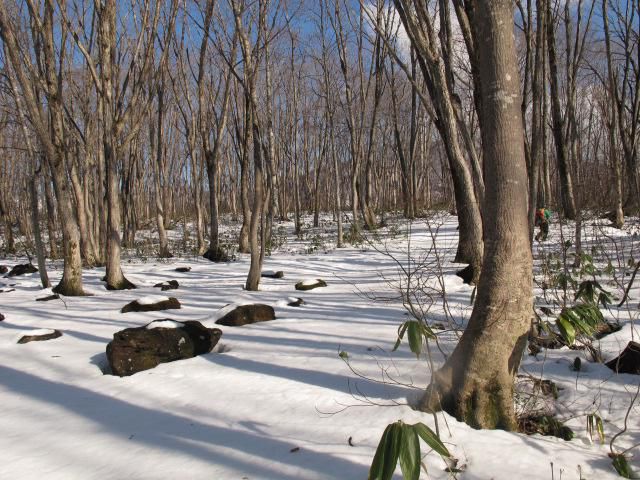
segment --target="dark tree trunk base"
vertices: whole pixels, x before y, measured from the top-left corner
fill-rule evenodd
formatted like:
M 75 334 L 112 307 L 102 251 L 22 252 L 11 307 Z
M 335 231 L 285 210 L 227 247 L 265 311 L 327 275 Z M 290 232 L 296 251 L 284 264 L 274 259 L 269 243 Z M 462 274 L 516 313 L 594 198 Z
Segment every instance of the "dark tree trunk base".
M 107 282 L 106 289 L 111 291 L 116 290 L 127 290 L 134 289 L 138 288 L 134 284 L 124 277 L 123 277 L 121 281 L 115 285 L 111 284 Z
M 465 284 L 472 285 L 476 285 L 478 280 L 479 275 L 477 275 L 477 269 L 471 264 L 466 267 L 456 272 L 456 276 L 461 278 Z
M 514 413 L 511 396 L 502 394 L 504 392 L 511 392 L 513 387 L 513 380 L 510 375 L 500 381 L 496 376 L 488 381 L 483 380 L 475 382 L 469 376 L 461 381 L 457 379 L 459 384 L 453 384 L 457 381 L 447 371 L 440 370 L 434 375 L 435 381 L 428 387 L 419 404 L 419 409 L 427 412 L 444 411 L 474 428 L 479 429 L 501 429 L 514 432 L 518 428 Z
M 617 373 L 623 373 L 640 375 L 640 343 L 630 341 L 620 355 L 614 359 L 606 363 L 606 366 Z
M 91 296 L 84 292 L 84 290 L 76 285 L 69 285 L 65 283 L 63 279 L 57 286 L 53 287 L 52 292 L 64 296 Z
M 229 256 L 225 250 L 219 247 L 210 247 L 203 255 L 203 257 L 213 262 L 218 263 L 223 262 L 227 262 L 230 260 Z

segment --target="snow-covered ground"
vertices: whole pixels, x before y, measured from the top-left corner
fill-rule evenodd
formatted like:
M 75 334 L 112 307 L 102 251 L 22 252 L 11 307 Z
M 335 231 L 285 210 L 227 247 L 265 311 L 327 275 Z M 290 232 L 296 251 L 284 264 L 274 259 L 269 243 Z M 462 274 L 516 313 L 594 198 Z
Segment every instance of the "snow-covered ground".
M 400 419 L 407 423 L 421 422 L 435 428 L 433 417 L 409 408 L 429 381 L 428 363 L 412 354 L 405 343 L 391 353 L 399 325 L 408 318 L 394 290 L 398 271 L 396 261 L 381 252 L 387 250 L 406 265 L 408 225 L 401 223 L 387 229 L 375 243 L 335 250 L 328 220 L 325 227 L 301 240 L 293 238 L 290 224 L 281 224 L 279 247 L 265 262 L 265 270 L 284 271 L 284 279 L 263 278 L 260 292 L 242 291 L 250 263 L 245 255 L 226 265 L 195 258 L 123 263 L 124 274 L 140 288 L 131 291 L 107 292 L 100 280 L 105 269 L 85 270 L 84 281 L 90 296 L 41 302 L 34 301 L 52 292 L 40 289 L 38 274 L 0 280 L 0 289 L 12 284 L 16 291 L 0 293 L 0 312 L 7 318 L 0 323 L 0 479 L 282 479 L 365 479 L 380 437 L 387 424 Z M 608 456 L 610 439 L 623 428 L 628 409 L 627 430 L 614 441 L 618 452 L 640 443 L 640 402 L 632 403 L 640 377 L 615 374 L 604 365 L 590 362 L 584 353 L 564 348 L 524 357 L 520 374 L 555 381 L 559 388 L 558 399 L 544 398 L 548 408 L 577 433 L 572 441 L 500 431 L 476 431 L 443 413 L 437 415 L 441 436 L 464 472 L 455 474 L 459 479 L 618 479 Z M 117 330 L 146 324 L 155 319 L 199 320 L 210 327 L 234 304 L 265 303 L 274 306 L 277 320 L 240 327 L 220 327 L 224 334 L 214 352 L 188 360 L 173 362 L 124 378 L 106 375 L 105 347 Z M 440 349 L 450 353 L 459 332 L 455 328 L 470 316 L 472 289 L 453 274 L 460 266 L 450 263 L 457 239 L 455 217 L 445 217 L 436 232 L 422 221 L 412 224 L 410 249 L 414 258 L 425 255 L 431 272 L 443 271 L 443 285 L 430 275 L 423 304 L 430 322 L 448 326 L 439 336 Z M 606 359 L 614 358 L 632 337 L 637 339 L 639 288 L 632 289 L 630 305 L 606 314 L 624 327 L 599 343 Z M 183 305 L 178 311 L 121 314 L 120 309 L 131 300 L 160 295 L 154 284 L 177 279 L 181 288 L 170 291 Z M 630 230 L 609 232 L 627 257 L 639 259 L 640 252 Z M 451 478 L 442 460 L 432 451 L 423 459 L 428 470 L 421 478 Z M 588 439 L 586 415 L 595 413 L 603 417 L 606 445 Z M 64 335 L 54 340 L 17 345 L 18 338 L 43 329 L 59 329 Z M 329 286 L 301 293 L 294 290 L 295 283 L 309 278 L 325 280 Z M 557 225 L 553 225 L 551 239 L 535 249 L 538 259 L 560 243 Z M 49 274 L 54 283 L 61 277 L 60 263 L 51 263 Z M 639 468 L 637 447 L 629 452 L 632 466 Z M 576 355 L 583 359 L 581 371 L 571 370 Z M 432 234 L 437 236 L 438 251 L 428 251 Z M 292 297 L 305 300 L 301 307 L 287 307 Z M 185 274 L 173 271 L 179 265 L 193 268 Z M 595 227 L 584 231 L 598 243 Z M 519 388 L 526 392 L 526 377 L 520 377 Z M 444 357 L 434 348 L 436 366 Z M 548 302 L 538 290 L 538 304 Z M 620 287 L 607 286 L 620 297 Z M 346 351 L 349 365 L 338 354 Z

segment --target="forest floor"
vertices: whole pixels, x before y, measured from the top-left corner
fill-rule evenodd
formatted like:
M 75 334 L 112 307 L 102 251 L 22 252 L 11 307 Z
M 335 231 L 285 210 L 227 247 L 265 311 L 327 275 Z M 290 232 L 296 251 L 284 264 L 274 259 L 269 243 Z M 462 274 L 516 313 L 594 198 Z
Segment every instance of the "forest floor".
M 123 260 L 125 275 L 140 288 L 128 291 L 108 292 L 102 283 L 103 267 L 84 271 L 85 288 L 92 296 L 35 302 L 52 292 L 40 288 L 38 273 L 0 280 L 0 311 L 6 318 L 0 322 L 0 479 L 262 479 L 365 479 L 382 433 L 387 425 L 400 419 L 407 423 L 421 422 L 435 429 L 434 417 L 410 408 L 429 381 L 430 370 L 424 353 L 418 360 L 405 341 L 393 352 L 399 326 L 409 318 L 398 294 L 407 282 L 398 265 L 414 270 L 418 264 L 423 287 L 416 299 L 439 338 L 432 351 L 436 368 L 453 348 L 471 312 L 473 290 L 454 275 L 461 266 L 451 263 L 457 242 L 456 218 L 445 214 L 409 223 L 398 219 L 356 245 L 336 250 L 333 221 L 328 216 L 316 230 L 306 224 L 302 240 L 294 237 L 292 223 L 277 224 L 274 251 L 265 260 L 264 270 L 284 271 L 284 279 L 263 279 L 258 293 L 242 290 L 249 267 L 249 256 L 237 254 L 234 262 L 217 264 L 192 255 L 160 261 L 154 258 L 148 242 Z M 619 479 L 608 456 L 612 437 L 626 428 L 614 441 L 615 452 L 627 451 L 634 471 L 640 472 L 640 400 L 636 400 L 640 376 L 615 373 L 602 363 L 593 362 L 589 351 L 564 348 L 524 356 L 517 384 L 518 413 L 545 412 L 565 422 L 576 434 L 570 442 L 551 436 L 475 430 L 443 413 L 436 415 L 440 434 L 462 472 L 448 473 L 444 462 L 434 451 L 426 454 L 421 478 L 500 479 Z M 605 220 L 587 220 L 583 228 L 585 258 L 581 272 L 570 268 L 573 225 L 552 223 L 550 240 L 535 245 L 537 312 L 552 322 L 564 303 L 573 304 L 575 287 L 557 282 L 560 270 L 579 282 L 594 275 L 615 298 L 621 298 L 640 253 L 638 220 L 619 231 L 606 226 Z M 170 363 L 124 378 L 103 373 L 108 370 L 105 348 L 117 330 L 146 324 L 155 319 L 198 320 L 210 328 L 231 304 L 265 303 L 274 307 L 277 320 L 240 327 L 221 327 L 223 335 L 213 353 Z M 607 361 L 617 356 L 631 339 L 639 339 L 640 278 L 623 307 L 602 308 L 605 317 L 623 328 L 591 344 Z M 152 285 L 175 278 L 181 288 L 165 292 L 180 299 L 181 310 L 120 314 L 121 307 L 134 299 L 162 294 Z M 44 329 L 59 329 L 64 335 L 54 340 L 17 345 L 19 337 Z M 295 282 L 317 278 L 327 281 L 327 287 L 300 293 L 294 289 Z M 604 444 L 587 432 L 589 414 L 602 418 Z M 532 387 L 545 379 L 556 384 L 555 395 L 545 395 Z M 47 264 L 54 285 L 62 273 L 60 261 Z M 287 306 L 290 297 L 304 298 L 302 307 Z M 24 258 L 4 258 L 0 264 L 22 263 Z M 184 233 L 173 230 L 174 239 L 178 244 Z M 178 266 L 192 267 L 190 272 L 176 273 Z M 236 224 L 228 230 L 229 239 L 237 232 Z M 579 371 L 574 368 L 576 356 L 582 360 Z

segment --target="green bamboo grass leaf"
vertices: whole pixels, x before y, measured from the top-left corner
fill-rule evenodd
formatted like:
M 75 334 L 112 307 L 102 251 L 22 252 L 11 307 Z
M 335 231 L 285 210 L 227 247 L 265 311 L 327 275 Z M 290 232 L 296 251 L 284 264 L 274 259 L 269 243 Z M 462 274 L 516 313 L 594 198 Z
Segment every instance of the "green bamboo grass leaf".
M 422 333 L 420 328 L 420 324 L 416 321 L 410 321 L 408 328 L 408 337 L 410 349 L 418 358 L 420 354 L 422 347 Z
M 397 465 L 399 457 L 401 444 L 402 424 L 401 422 L 395 422 L 392 426 L 385 456 L 385 464 L 383 467 L 383 480 L 391 480 L 392 477 Z
M 596 419 L 596 427 L 600 441 L 601 445 L 605 443 L 605 436 L 603 424 L 603 421 L 601 417 L 597 416 Z
M 408 326 L 409 322 L 407 321 L 400 326 L 398 330 L 398 337 L 392 349 L 392 351 L 396 351 L 397 349 L 400 345 Z
M 401 426 L 399 422 L 388 425 L 384 432 L 377 448 L 369 474 L 368 480 L 391 480 L 397 464 L 399 455 L 401 430 Z
M 598 304 L 602 305 L 603 308 L 608 308 L 609 305 L 613 303 L 613 297 L 610 292 L 603 291 L 599 293 L 598 300 Z
M 587 336 L 592 336 L 595 332 L 595 328 L 588 320 L 583 317 L 578 317 L 572 320 L 572 324 L 578 332 L 583 334 Z
M 386 458 L 387 444 L 390 440 L 390 432 L 394 424 L 389 424 L 386 428 L 377 447 L 372 464 L 370 468 L 368 479 L 371 480 L 385 480 L 382 474 Z
M 420 323 L 421 330 L 424 337 L 428 339 L 429 338 L 436 338 L 436 336 L 432 329 L 429 326 L 424 323 Z
M 450 453 L 448 451 L 446 447 L 435 433 L 430 428 L 425 425 L 421 423 L 418 423 L 413 426 L 414 431 L 419 435 L 422 440 L 441 456 L 446 457 L 450 457 Z
M 418 480 L 420 472 L 420 448 L 418 435 L 412 425 L 403 424 L 401 430 L 401 438 L 402 436 L 399 460 L 404 480 Z
M 605 441 L 605 437 L 602 418 L 596 414 L 588 414 L 587 417 L 587 432 L 591 440 L 593 441 L 594 434 L 597 434 L 599 440 L 602 445 Z
M 556 321 L 556 323 L 564 340 L 565 340 L 568 345 L 572 345 L 574 343 L 576 334 L 574 326 L 572 324 L 565 316 L 561 315 Z
M 618 454 L 613 457 L 613 461 L 612 463 L 617 472 L 621 477 L 629 479 L 633 478 L 630 466 L 626 458 L 622 454 Z

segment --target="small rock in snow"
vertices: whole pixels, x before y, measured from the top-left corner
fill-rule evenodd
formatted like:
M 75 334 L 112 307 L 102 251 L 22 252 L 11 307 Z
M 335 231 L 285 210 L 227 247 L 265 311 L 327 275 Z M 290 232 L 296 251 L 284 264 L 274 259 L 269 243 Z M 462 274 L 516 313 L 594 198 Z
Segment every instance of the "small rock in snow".
M 173 297 L 145 297 L 129 303 L 121 309 L 121 313 L 136 312 L 142 312 L 157 311 L 171 309 L 180 309 L 181 305 L 177 298 Z
M 35 330 L 29 335 L 25 335 L 20 338 L 17 343 L 22 344 L 28 343 L 34 341 L 44 341 L 57 338 L 63 335 L 59 330 L 45 329 L 41 329 L 39 330 Z
M 296 290 L 306 291 L 321 287 L 326 287 L 327 283 L 321 279 L 307 279 L 297 283 L 295 286 Z

